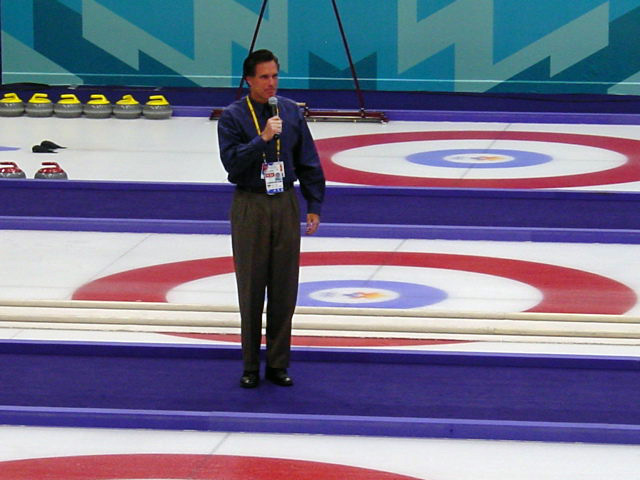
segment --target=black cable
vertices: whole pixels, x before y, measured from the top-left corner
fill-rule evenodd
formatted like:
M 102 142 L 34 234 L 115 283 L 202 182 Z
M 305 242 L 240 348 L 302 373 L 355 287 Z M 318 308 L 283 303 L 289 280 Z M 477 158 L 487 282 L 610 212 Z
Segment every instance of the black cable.
M 336 2 L 336 0 L 332 0 L 333 7 L 338 25 L 342 38 L 345 50 L 351 71 L 354 82 L 355 87 L 359 102 L 361 112 L 365 111 L 364 97 L 360 88 L 359 82 L 355 67 L 353 62 L 345 32 L 342 23 Z
M 249 56 L 253 52 L 261 24 L 266 8 L 268 0 L 263 0 L 257 23 L 254 32 L 252 40 L 249 51 Z M 238 100 L 241 97 L 245 79 L 244 76 L 244 72 L 242 72 L 241 77 L 240 85 L 239 85 L 237 94 L 236 96 Z

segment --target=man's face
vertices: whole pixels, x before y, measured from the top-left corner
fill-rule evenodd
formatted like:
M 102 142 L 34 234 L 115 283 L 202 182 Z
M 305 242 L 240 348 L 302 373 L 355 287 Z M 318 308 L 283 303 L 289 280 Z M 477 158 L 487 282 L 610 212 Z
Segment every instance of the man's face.
M 270 61 L 256 64 L 255 75 L 245 77 L 250 87 L 250 95 L 253 100 L 262 103 L 266 103 L 270 97 L 276 94 L 278 86 L 278 66 L 275 61 Z

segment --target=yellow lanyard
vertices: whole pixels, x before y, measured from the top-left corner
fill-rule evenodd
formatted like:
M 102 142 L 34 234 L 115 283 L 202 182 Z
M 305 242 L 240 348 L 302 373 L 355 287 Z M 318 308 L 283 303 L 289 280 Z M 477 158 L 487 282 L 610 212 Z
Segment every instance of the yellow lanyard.
M 247 94 L 246 98 L 248 105 L 250 111 L 257 131 L 258 135 L 262 134 L 256 114 L 248 95 Z M 280 156 L 280 137 L 276 141 L 276 157 L 279 162 Z M 263 162 L 267 162 L 266 158 L 266 154 L 267 153 L 263 152 Z M 279 109 L 280 108 L 276 107 L 276 113 L 279 117 Z

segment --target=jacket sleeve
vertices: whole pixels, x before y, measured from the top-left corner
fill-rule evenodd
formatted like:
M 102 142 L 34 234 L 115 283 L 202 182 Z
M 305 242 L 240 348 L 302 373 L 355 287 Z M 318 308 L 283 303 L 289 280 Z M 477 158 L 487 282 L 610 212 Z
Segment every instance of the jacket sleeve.
M 218 122 L 218 138 L 221 160 L 225 169 L 228 173 L 229 182 L 238 183 L 238 180 L 245 176 L 249 170 L 259 168 L 263 158 L 262 155 L 266 148 L 267 144 L 257 133 L 252 136 L 247 133 L 241 124 L 231 111 L 225 109 Z
M 300 138 L 293 156 L 298 160 L 295 163 L 296 176 L 299 178 L 301 192 L 307 203 L 307 209 L 308 213 L 315 213 L 320 215 L 325 192 L 325 178 L 315 144 L 305 119 L 300 112 L 298 118 L 300 133 Z

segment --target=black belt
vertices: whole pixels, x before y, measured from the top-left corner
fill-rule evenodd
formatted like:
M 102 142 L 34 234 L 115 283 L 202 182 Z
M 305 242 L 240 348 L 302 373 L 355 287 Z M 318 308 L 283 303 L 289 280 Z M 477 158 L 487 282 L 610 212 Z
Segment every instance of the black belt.
M 265 185 L 259 186 L 252 186 L 236 185 L 236 189 L 241 191 L 253 193 L 265 193 L 266 195 L 266 187 Z M 285 184 L 284 187 L 284 191 L 286 191 L 292 188 L 294 184 Z

